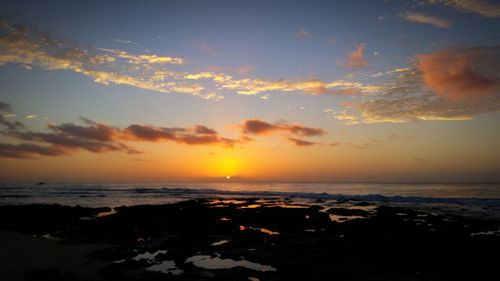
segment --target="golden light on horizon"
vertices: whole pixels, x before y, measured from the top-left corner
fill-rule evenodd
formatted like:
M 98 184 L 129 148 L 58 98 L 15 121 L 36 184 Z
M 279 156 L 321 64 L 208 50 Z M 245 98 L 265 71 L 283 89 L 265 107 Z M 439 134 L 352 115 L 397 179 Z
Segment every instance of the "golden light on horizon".
M 221 177 L 225 178 L 227 180 L 231 179 L 231 175 L 233 175 L 241 173 L 241 161 L 232 157 L 222 156 L 215 158 L 212 163 L 211 167 L 213 167 L 212 176 Z

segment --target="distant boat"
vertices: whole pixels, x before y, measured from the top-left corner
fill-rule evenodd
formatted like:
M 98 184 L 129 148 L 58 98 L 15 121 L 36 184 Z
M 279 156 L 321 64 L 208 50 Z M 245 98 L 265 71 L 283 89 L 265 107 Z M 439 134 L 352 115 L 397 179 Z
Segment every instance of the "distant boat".
M 45 185 L 46 183 L 42 181 L 40 182 L 38 182 L 34 185 Z

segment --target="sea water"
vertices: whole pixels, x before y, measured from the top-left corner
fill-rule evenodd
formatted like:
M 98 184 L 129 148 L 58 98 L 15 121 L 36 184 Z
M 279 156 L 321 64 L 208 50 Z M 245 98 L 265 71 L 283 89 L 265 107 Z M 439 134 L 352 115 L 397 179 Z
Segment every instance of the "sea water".
M 345 201 L 350 200 L 370 202 L 378 204 L 400 205 L 408 207 L 424 207 L 438 210 L 459 211 L 463 213 L 478 214 L 495 218 L 500 218 L 500 183 L 347 183 L 295 183 L 237 182 L 228 182 L 194 183 L 145 183 L 123 184 L 44 184 L 40 185 L 28 184 L 6 184 L 0 185 L 0 205 L 29 204 L 59 204 L 73 206 L 77 205 L 91 207 L 112 207 L 148 204 L 158 204 L 173 203 L 185 200 L 207 198 L 277 198 L 308 202 L 333 201 Z

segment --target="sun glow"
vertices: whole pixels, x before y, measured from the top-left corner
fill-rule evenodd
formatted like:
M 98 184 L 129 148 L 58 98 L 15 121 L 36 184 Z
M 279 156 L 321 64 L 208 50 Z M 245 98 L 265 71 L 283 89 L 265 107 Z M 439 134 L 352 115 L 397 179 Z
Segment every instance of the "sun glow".
M 242 165 L 241 160 L 230 156 L 222 156 L 222 155 L 218 157 L 214 157 L 209 163 L 207 163 L 210 168 L 210 173 L 212 177 L 220 177 L 229 180 L 233 175 L 240 174 L 242 169 Z

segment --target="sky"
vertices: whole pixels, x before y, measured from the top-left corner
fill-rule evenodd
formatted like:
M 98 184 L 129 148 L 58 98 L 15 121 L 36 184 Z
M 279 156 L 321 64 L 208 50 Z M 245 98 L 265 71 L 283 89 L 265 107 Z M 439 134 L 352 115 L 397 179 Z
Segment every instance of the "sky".
M 0 182 L 89 182 L 238 181 L 388 182 L 500 181 L 500 2 L 483 0 L 255 1 L 6 1 L 0 4 Z

